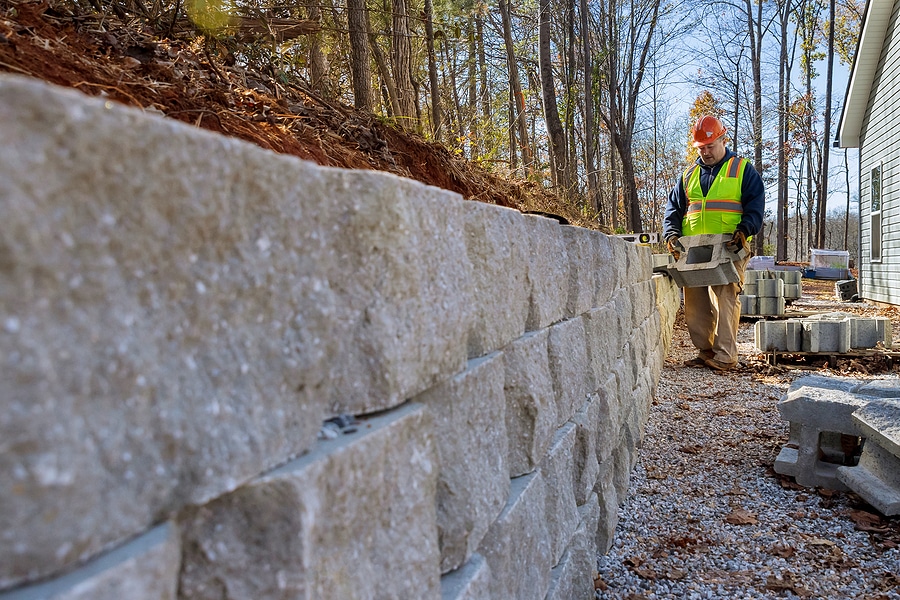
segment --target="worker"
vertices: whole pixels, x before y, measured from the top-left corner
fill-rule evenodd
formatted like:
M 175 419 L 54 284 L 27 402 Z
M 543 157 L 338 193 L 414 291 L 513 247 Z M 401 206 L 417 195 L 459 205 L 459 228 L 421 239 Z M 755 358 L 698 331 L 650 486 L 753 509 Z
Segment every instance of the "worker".
M 685 321 L 693 344 L 698 349 L 698 356 L 685 362 L 686 366 L 699 366 L 724 371 L 734 368 L 738 363 L 736 336 L 740 318 L 740 304 L 738 296 L 742 289 L 745 269 L 750 257 L 749 239 L 761 230 L 765 208 L 764 187 L 761 177 L 749 160 L 739 157 L 726 146 L 726 129 L 717 117 L 706 115 L 699 118 L 692 130 L 693 146 L 699 154 L 696 164 L 686 169 L 669 194 L 664 217 L 664 237 L 669 251 L 677 261 L 684 249 L 679 237 L 706 234 L 731 234 L 732 238 L 725 244 L 732 251 L 746 250 L 745 256 L 733 262 L 739 274 L 739 282 L 703 287 L 687 287 L 683 288 Z

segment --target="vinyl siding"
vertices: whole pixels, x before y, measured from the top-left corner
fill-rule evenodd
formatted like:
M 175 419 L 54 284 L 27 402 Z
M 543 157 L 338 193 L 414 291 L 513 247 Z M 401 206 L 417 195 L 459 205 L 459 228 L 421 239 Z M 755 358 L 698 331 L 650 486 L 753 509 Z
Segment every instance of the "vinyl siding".
M 861 298 L 900 305 L 900 116 L 900 30 L 897 25 L 900 3 L 895 1 L 863 122 L 860 140 L 860 223 L 861 232 L 860 293 Z M 882 241 L 882 261 L 872 262 L 871 197 L 871 170 L 881 162 L 882 167 L 881 231 Z

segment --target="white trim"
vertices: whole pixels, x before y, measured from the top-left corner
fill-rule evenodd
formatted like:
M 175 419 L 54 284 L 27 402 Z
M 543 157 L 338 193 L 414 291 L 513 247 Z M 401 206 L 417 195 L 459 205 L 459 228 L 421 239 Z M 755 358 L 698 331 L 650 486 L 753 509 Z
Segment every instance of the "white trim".
M 860 134 L 874 79 L 885 40 L 885 36 L 894 5 L 894 0 L 868 0 L 863 15 L 862 29 L 853 63 L 849 82 L 838 130 L 838 141 L 841 148 L 858 148 L 860 144 Z

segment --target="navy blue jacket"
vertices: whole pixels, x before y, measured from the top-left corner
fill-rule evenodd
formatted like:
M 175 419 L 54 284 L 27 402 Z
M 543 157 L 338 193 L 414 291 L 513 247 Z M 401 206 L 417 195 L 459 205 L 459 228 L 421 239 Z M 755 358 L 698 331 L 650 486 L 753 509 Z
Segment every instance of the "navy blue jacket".
M 765 207 L 765 191 L 761 177 L 752 164 L 748 162 L 745 167 L 741 190 L 742 218 L 737 227 L 749 237 L 760 232 L 763 222 Z M 664 216 L 663 240 L 674 235 L 681 236 L 683 219 L 686 212 L 688 203 L 683 182 L 683 177 L 679 176 L 677 183 L 669 193 Z M 736 155 L 728 148 L 722 160 L 711 166 L 705 165 L 699 157 L 696 162 L 700 169 L 700 183 L 704 194 L 708 193 L 710 186 L 724 163 Z

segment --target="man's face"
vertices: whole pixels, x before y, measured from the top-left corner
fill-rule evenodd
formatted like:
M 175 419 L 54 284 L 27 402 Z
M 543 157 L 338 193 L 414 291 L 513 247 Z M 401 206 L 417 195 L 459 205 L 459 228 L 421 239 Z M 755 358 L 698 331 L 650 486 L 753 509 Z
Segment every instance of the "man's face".
M 702 161 L 705 165 L 713 165 L 720 161 L 725 156 L 725 144 L 724 135 L 710 143 L 700 146 L 697 148 Z

